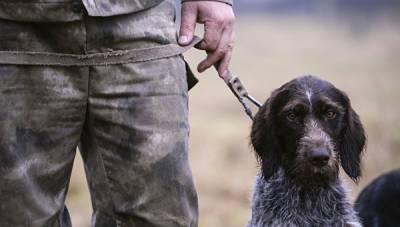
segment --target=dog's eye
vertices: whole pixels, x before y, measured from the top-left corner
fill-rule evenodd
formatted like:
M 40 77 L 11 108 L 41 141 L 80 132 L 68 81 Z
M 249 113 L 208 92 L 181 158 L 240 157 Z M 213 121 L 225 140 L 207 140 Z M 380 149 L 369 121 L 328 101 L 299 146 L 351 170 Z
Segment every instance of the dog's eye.
M 297 117 L 295 113 L 291 112 L 287 114 L 287 119 L 291 121 L 292 121 L 296 120 L 296 116 Z
M 328 119 L 334 119 L 336 116 L 336 112 L 332 110 L 328 110 L 326 113 L 327 120 Z

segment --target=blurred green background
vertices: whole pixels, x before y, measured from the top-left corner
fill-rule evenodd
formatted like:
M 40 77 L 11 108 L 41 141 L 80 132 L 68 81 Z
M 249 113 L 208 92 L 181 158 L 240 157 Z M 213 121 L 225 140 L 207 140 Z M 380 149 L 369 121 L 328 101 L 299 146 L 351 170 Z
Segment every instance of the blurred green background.
M 375 177 L 386 171 L 400 167 L 400 47 L 399 4 L 394 1 L 364 0 L 338 1 L 242 0 L 235 3 L 236 18 L 236 43 L 231 68 L 232 72 L 239 76 L 250 92 L 261 101 L 265 101 L 272 90 L 297 76 L 309 74 L 316 75 L 330 81 L 349 95 L 353 106 L 362 119 L 368 135 L 368 147 L 363 159 L 363 176 L 357 185 L 347 180 L 354 199 L 362 188 Z M 245 225 L 249 214 L 250 198 L 254 177 L 257 171 L 257 164 L 249 144 L 250 121 L 244 113 L 241 107 L 214 70 L 210 69 L 206 73 L 199 75 L 200 83 L 190 91 L 190 116 L 191 128 L 190 151 L 191 163 L 199 196 L 201 227 L 241 227 Z M 81 227 L 90 226 L 91 206 L 81 160 L 77 155 L 67 201 L 74 226 Z M 192 50 L 185 55 L 194 70 L 197 63 L 206 56 L 203 52 Z

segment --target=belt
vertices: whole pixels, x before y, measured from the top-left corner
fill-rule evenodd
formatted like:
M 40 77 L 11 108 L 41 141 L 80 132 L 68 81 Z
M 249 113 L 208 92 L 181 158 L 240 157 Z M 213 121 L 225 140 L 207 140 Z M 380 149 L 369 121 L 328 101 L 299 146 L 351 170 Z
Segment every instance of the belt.
M 0 64 L 19 65 L 60 66 L 92 66 L 109 65 L 129 63 L 149 61 L 179 55 L 185 52 L 202 40 L 198 37 L 195 37 L 190 44 L 185 46 L 181 46 L 177 44 L 170 44 L 154 47 L 140 49 L 124 50 L 81 55 L 75 54 L 68 54 L 48 52 L 9 51 L 0 51 Z
M 177 44 L 170 44 L 147 48 L 127 50 L 122 50 L 82 55 L 57 53 L 51 52 L 40 52 L 18 51 L 0 51 L 0 65 L 22 65 L 45 66 L 101 66 L 149 61 L 175 56 L 182 54 L 200 42 L 202 38 L 194 37 L 191 43 L 185 46 L 181 46 Z M 198 81 L 192 72 L 189 66 L 185 61 L 187 76 L 188 89 L 190 90 Z

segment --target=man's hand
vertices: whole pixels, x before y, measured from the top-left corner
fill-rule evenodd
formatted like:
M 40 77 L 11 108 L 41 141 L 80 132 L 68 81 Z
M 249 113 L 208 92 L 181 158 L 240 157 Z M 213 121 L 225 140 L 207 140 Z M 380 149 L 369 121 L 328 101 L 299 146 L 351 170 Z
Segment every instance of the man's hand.
M 182 3 L 181 24 L 179 38 L 179 43 L 182 45 L 187 45 L 192 41 L 194 34 L 196 22 L 204 24 L 204 34 L 203 41 L 196 46 L 198 49 L 207 50 L 207 58 L 199 63 L 197 71 L 202 72 L 214 65 L 218 63 L 218 72 L 220 77 L 223 77 L 225 72 L 228 68 L 231 57 L 233 47 L 234 37 L 233 27 L 234 17 L 233 8 L 229 5 L 221 2 L 205 1 L 187 1 Z

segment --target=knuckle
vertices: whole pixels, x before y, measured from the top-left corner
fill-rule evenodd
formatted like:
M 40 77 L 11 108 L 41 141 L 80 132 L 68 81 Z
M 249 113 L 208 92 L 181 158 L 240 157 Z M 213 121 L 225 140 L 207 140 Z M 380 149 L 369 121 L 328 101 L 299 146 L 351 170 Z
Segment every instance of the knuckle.
M 204 43 L 203 47 L 208 50 L 215 50 L 217 47 L 217 42 L 215 38 L 204 38 Z
M 222 18 L 217 18 L 216 23 L 215 21 L 215 25 L 219 28 L 222 27 L 225 23 L 225 19 L 221 17 Z
M 234 43 L 232 42 L 231 42 L 227 44 L 226 48 L 227 52 L 232 51 L 234 47 Z
M 224 22 L 224 27 L 231 26 L 233 22 L 234 21 L 228 20 L 230 19 L 225 19 Z
M 233 49 L 233 43 L 228 43 L 228 44 L 224 46 L 217 49 L 216 52 L 219 55 L 224 55 L 232 51 Z
M 190 25 L 186 23 L 182 23 L 181 27 L 181 31 L 190 32 L 193 30 L 191 25 Z
M 219 14 L 217 15 L 215 15 L 213 23 L 215 23 L 217 25 L 221 25 L 223 24 L 225 20 L 224 16 L 223 16 Z
M 215 32 L 223 28 L 224 26 L 224 21 L 222 20 L 217 20 L 210 22 L 207 27 L 209 27 L 206 29 L 211 30 Z
M 225 48 L 218 48 L 215 52 L 217 56 L 220 56 L 218 57 L 225 55 L 227 53 L 227 49 Z
M 225 26 L 229 26 L 233 25 L 235 20 L 235 16 L 232 14 L 230 15 L 229 15 L 225 17 L 224 16 L 223 22 Z

